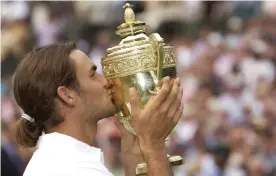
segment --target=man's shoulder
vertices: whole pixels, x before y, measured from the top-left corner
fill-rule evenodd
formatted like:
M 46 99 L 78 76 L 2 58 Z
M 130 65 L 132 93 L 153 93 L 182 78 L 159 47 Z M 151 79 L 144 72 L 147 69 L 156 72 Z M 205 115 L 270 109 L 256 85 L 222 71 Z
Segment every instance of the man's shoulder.
M 71 162 L 69 161 L 74 161 L 68 155 L 67 159 L 63 157 L 62 158 L 62 153 L 58 153 L 50 151 L 46 152 L 48 151 L 37 149 L 39 150 L 35 151 L 33 155 L 26 168 L 23 176 L 33 176 L 38 174 L 42 176 L 47 175 L 53 175 L 53 173 L 61 173 L 59 172 L 66 169 L 63 168 Z M 70 168 L 69 166 L 69 168 L 68 171 Z
M 56 175 L 63 176 L 80 176 L 93 175 L 106 176 L 110 176 L 112 175 L 104 165 L 99 161 L 90 156 L 83 155 L 82 153 L 78 153 L 66 151 L 66 149 L 62 150 L 58 149 L 54 151 L 47 149 L 38 149 L 34 154 L 29 163 L 25 171 L 24 176 L 32 176 L 37 174 L 43 172 L 48 176 Z

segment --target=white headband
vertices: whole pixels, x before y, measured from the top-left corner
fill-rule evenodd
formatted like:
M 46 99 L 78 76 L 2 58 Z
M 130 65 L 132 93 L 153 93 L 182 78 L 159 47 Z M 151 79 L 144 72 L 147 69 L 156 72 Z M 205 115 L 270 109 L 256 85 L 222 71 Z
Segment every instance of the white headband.
M 23 113 L 21 117 L 31 122 L 34 122 L 34 118 L 32 118 L 27 114 L 24 113 L 24 115 Z

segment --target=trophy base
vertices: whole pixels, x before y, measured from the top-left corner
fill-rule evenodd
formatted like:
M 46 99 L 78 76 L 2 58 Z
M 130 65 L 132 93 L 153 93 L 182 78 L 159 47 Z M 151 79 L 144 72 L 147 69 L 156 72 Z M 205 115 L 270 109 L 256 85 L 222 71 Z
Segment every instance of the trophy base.
M 169 161 L 171 166 L 175 166 L 182 165 L 183 163 L 183 158 L 180 156 L 179 155 L 175 156 L 169 156 L 168 154 L 168 161 Z M 136 175 L 142 175 L 147 173 L 148 172 L 147 165 L 146 163 L 141 163 L 137 165 L 136 170 Z

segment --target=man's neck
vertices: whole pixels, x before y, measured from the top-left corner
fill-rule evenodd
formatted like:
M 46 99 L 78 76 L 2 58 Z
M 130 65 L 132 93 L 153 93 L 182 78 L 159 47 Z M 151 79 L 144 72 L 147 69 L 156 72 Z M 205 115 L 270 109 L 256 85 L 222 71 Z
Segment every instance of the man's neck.
M 56 132 L 70 136 L 91 146 L 93 145 L 93 142 L 95 138 L 97 130 L 97 122 L 96 122 L 92 124 L 87 122 L 88 123 L 84 123 L 78 122 L 79 123 L 68 122 L 64 122 L 62 123 L 56 127 L 46 132 L 49 132 L 47 133 Z

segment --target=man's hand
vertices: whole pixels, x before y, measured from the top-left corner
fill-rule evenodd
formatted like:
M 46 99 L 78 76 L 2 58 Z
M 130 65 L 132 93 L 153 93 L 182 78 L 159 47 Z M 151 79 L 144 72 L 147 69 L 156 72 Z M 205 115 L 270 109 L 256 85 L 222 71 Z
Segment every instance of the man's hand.
M 170 77 L 166 77 L 162 79 L 162 88 L 158 91 L 157 95 L 153 97 L 145 107 L 144 109 L 140 109 L 139 104 L 139 96 L 133 88 L 131 91 L 131 115 L 132 123 L 139 139 L 140 144 L 147 146 L 156 147 L 165 145 L 164 142 L 167 136 L 168 136 L 179 120 L 181 116 L 183 108 L 181 105 L 181 100 L 183 92 L 180 86 L 180 82 L 178 77 L 174 82 L 170 90 Z
M 145 107 L 143 110 L 139 106 L 139 96 L 137 92 L 133 89 L 131 89 L 131 115 L 132 123 L 137 134 L 139 140 L 139 144 L 145 160 L 148 166 L 148 175 L 172 175 L 171 170 L 167 159 L 165 147 L 165 138 L 168 136 L 179 120 L 182 114 L 183 106 L 182 108 L 181 102 L 183 91 L 178 77 L 174 82 L 170 90 L 170 77 L 166 77 L 162 79 L 162 86 L 157 95 L 153 97 Z

